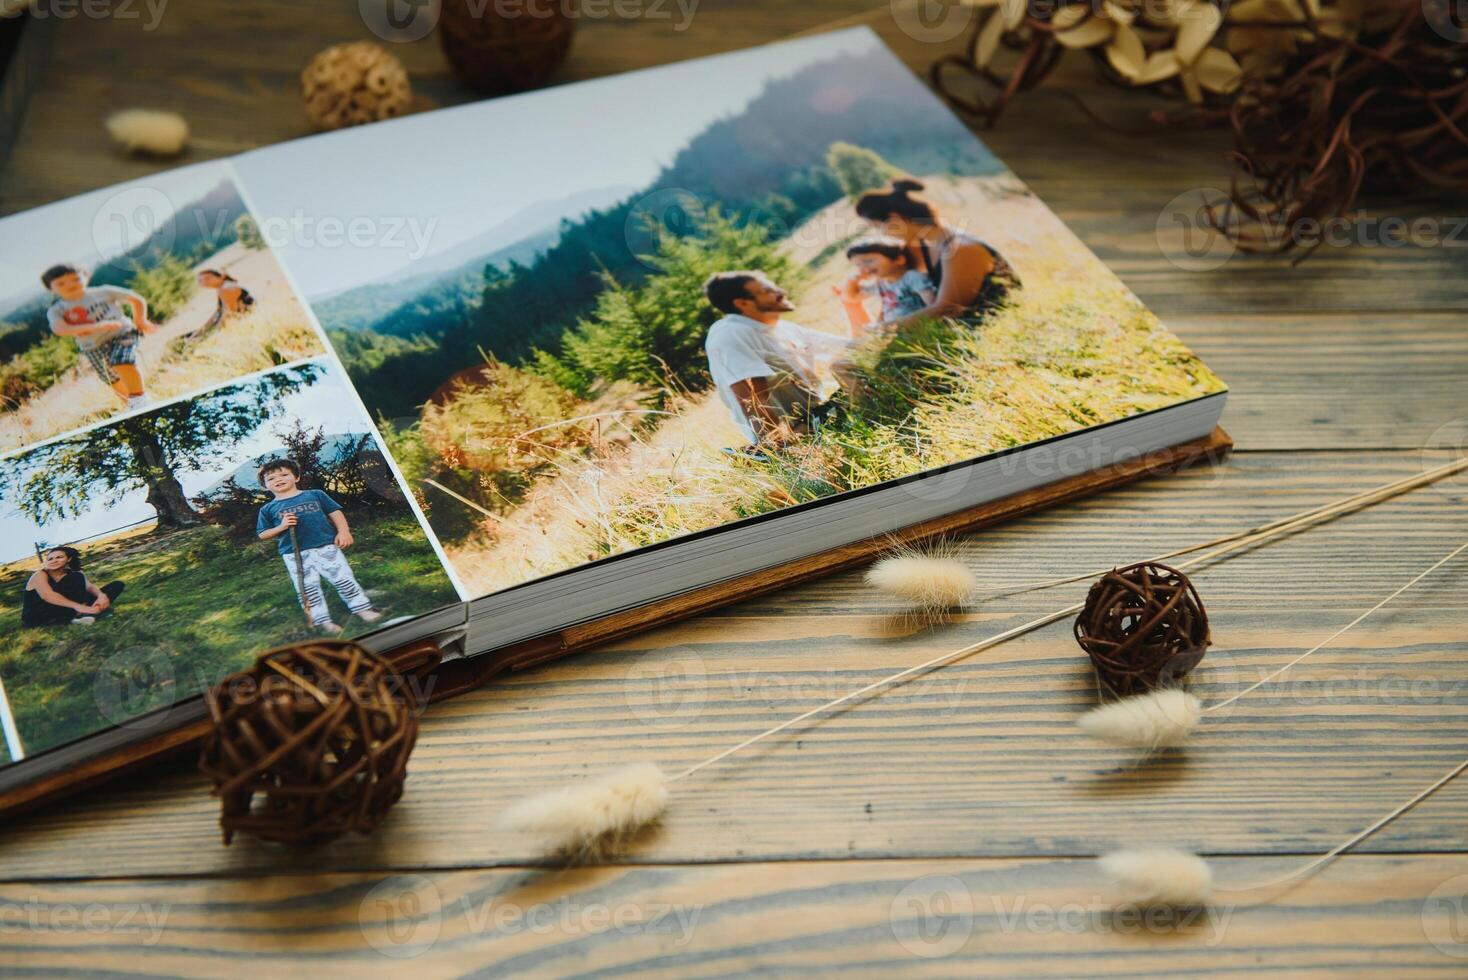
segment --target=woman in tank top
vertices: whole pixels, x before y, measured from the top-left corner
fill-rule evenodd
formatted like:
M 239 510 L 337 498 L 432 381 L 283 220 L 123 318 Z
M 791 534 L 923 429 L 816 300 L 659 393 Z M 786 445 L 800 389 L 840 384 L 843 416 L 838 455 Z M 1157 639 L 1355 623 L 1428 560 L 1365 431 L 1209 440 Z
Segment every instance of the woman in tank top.
M 898 179 L 887 190 L 868 192 L 857 201 L 856 214 L 888 235 L 903 240 L 908 247 L 913 267 L 930 277 L 937 294 L 930 306 L 887 324 L 897 330 L 914 323 L 935 318 L 949 318 L 975 325 L 1001 304 L 1020 283 L 1011 266 L 995 249 L 973 236 L 946 226 L 931 202 L 912 195 L 925 186 L 913 179 Z

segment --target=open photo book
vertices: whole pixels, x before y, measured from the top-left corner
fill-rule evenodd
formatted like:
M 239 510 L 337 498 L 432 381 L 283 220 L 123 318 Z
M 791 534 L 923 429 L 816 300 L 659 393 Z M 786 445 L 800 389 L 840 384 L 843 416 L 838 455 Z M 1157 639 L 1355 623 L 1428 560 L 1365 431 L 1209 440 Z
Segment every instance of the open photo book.
M 727 583 L 1207 437 L 1221 416 L 1226 387 L 868 31 L 859 28 L 326 134 L 164 173 L 0 219 L 0 612 L 0 718 L 4 732 L 0 791 L 201 716 L 200 692 L 269 648 L 310 638 L 351 637 L 380 652 L 432 637 L 454 658 L 472 658 Z

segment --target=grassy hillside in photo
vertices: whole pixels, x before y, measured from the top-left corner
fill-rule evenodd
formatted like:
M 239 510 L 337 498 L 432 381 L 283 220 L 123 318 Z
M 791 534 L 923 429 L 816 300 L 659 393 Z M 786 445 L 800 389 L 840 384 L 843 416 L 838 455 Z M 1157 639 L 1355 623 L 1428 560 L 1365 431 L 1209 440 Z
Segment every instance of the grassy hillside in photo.
M 0 653 L 0 670 L 27 752 L 31 754 L 195 693 L 222 676 L 243 667 L 264 649 L 311 636 L 276 546 L 264 542 L 234 543 L 220 526 L 203 526 L 165 535 L 133 532 L 84 546 L 86 573 L 95 585 L 121 579 L 127 587 L 111 613 L 90 626 L 19 628 L 22 589 L 37 564 L 32 560 L 0 567 L 0 621 L 6 624 L 7 643 Z M 347 553 L 364 588 L 388 618 L 419 614 L 457 600 L 455 594 L 412 514 L 377 512 L 351 515 L 357 544 Z M 335 619 L 353 636 L 374 628 L 348 615 L 330 587 L 326 589 Z M 119 690 L 127 694 L 123 705 L 116 702 Z
M 1032 195 L 1011 178 L 926 177 L 929 195 L 954 225 L 989 242 L 1012 263 L 1025 285 L 979 329 L 939 321 L 881 350 L 861 353 L 868 391 L 847 417 L 762 462 L 724 452 L 744 442 L 728 412 L 709 389 L 700 346 L 712 316 L 697 287 L 710 270 L 762 267 L 793 293 L 797 307 L 790 320 L 844 336 L 847 327 L 833 288 L 850 274 L 841 237 L 833 241 L 829 229 L 849 227 L 850 201 L 840 200 L 779 242 L 761 240 L 755 231 L 715 224 L 698 235 L 665 243 L 657 269 L 639 287 L 608 286 L 595 313 L 567 334 L 564 356 L 536 368 L 586 395 L 575 407 L 548 407 L 540 418 L 517 414 L 499 398 L 504 383 L 466 384 L 428 411 L 416 429 L 395 432 L 397 453 L 467 587 L 482 593 L 694 531 L 1098 424 L 1223 390 L 1222 384 Z M 613 376 L 637 381 L 635 390 L 585 382 Z M 497 427 L 466 424 L 494 415 Z M 499 448 L 501 460 L 484 456 L 487 447 Z
M 677 220 L 684 209 L 702 211 L 717 205 L 728 218 L 773 229 L 779 238 L 837 200 L 847 191 L 828 165 L 831 145 L 844 142 L 871 149 L 905 172 L 974 176 L 997 174 L 1000 165 L 937 100 L 913 100 L 911 72 L 894 59 L 843 55 L 774 80 L 741 113 L 715 121 L 689 142 L 648 186 L 614 204 L 595 208 L 560 227 L 553 244 L 535 256 L 488 268 L 478 296 L 470 300 L 457 273 L 423 287 L 419 296 L 382 319 L 367 297 L 388 291 L 379 283 L 360 287 L 361 303 L 351 294 L 332 297 L 324 305 L 344 362 L 375 416 L 397 420 L 413 415 L 453 374 L 490 356 L 518 367 L 532 362 L 540 350 L 559 355 L 567 327 L 594 312 L 608 275 L 624 287 L 638 286 L 652 271 L 640 254 L 656 247 L 642 227 L 646 220 Z M 349 322 L 336 311 L 361 310 L 364 318 Z

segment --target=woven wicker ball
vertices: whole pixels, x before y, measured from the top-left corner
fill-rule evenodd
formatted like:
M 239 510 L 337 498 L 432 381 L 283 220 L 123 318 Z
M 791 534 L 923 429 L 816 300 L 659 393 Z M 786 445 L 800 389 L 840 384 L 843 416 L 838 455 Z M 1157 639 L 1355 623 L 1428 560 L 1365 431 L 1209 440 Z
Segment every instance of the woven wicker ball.
M 513 5 L 514 16 L 498 13 L 495 5 L 469 0 L 443 0 L 438 25 L 441 46 L 456 75 L 471 86 L 492 93 L 526 90 L 542 83 L 564 60 L 570 50 L 576 19 L 569 0 L 527 0 Z
M 1175 683 L 1201 661 L 1211 641 L 1206 611 L 1192 583 L 1183 572 L 1162 564 L 1141 563 L 1111 571 L 1093 585 L 1074 626 L 1076 640 L 1089 656 L 1103 685 L 1118 697 L 1138 694 Z
M 204 743 L 200 765 L 221 801 L 221 824 L 227 845 L 237 830 L 267 840 L 291 843 L 322 842 L 350 831 L 370 833 L 402 795 L 406 766 L 417 735 L 415 691 L 389 661 L 350 641 L 320 641 L 278 649 L 261 655 L 252 667 L 227 679 L 205 694 L 213 726 Z
M 360 41 L 335 45 L 323 50 L 310 61 L 301 76 L 307 115 L 318 129 L 330 130 L 377 121 L 406 113 L 411 103 L 412 95 L 407 71 L 396 57 L 372 42 Z

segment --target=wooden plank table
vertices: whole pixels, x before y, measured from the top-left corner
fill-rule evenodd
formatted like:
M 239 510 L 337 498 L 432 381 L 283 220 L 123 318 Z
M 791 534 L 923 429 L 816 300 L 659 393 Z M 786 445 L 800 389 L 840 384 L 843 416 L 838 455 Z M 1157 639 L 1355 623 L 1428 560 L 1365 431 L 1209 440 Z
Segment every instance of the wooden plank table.
M 647 756 L 673 769 L 855 686 L 1075 600 L 1071 590 L 983 601 L 938 630 L 903 628 L 852 572 L 759 598 L 509 679 L 426 715 L 405 798 L 380 833 L 309 851 L 218 841 L 214 804 L 195 773 L 164 773 L 13 821 L 0 836 L 0 969 L 24 971 L 347 976 L 409 968 L 414 974 L 656 972 L 683 977 L 844 969 L 883 975 L 1317 974 L 1463 975 L 1468 969 L 1468 781 L 1452 785 L 1304 885 L 1245 904 L 1223 900 L 1206 914 L 1147 919 L 1111 914 L 1091 857 L 1119 843 L 1170 841 L 1212 856 L 1223 884 L 1280 875 L 1345 839 L 1459 763 L 1468 745 L 1468 567 L 1445 570 L 1277 684 L 1210 722 L 1189 749 L 1143 764 L 1077 737 L 1071 723 L 1094 700 L 1089 670 L 1062 626 L 1043 630 L 758 749 L 679 788 L 665 826 L 638 839 L 615 864 L 567 871 L 538 869 L 525 845 L 489 830 L 496 809 L 537 785 Z M 1463 245 L 1327 247 L 1300 269 L 1273 258 L 1235 257 L 1214 271 L 1187 273 L 1169 260 L 1167 202 L 1186 190 L 1225 185 L 1222 133 L 1139 139 L 1095 128 L 1060 92 L 1079 93 L 1106 117 L 1136 119 L 1150 99 L 1102 89 L 1079 57 L 984 138 L 1234 389 L 1224 421 L 1239 449 L 1226 465 L 1180 473 L 1014 522 L 961 542 L 986 588 L 1117 563 L 1285 514 L 1452 459 L 1468 442 L 1468 254 Z M 294 81 L 306 57 L 329 42 L 367 36 L 353 4 L 196 1 L 167 7 L 159 23 L 79 18 L 64 24 L 0 186 L 0 211 L 15 211 L 157 169 L 110 153 L 98 120 L 117 106 L 162 103 L 185 111 L 200 138 L 244 148 L 305 134 Z M 1204 699 L 1236 690 L 1316 643 L 1468 536 L 1468 478 L 1424 490 L 1200 573 L 1217 640 L 1197 678 Z M 862 11 L 863 2 L 702 2 L 684 30 L 678 18 L 585 18 L 561 82 L 760 43 Z M 431 41 L 396 46 L 420 89 L 441 103 L 464 101 Z M 870 22 L 916 71 L 959 42 L 919 42 L 885 11 Z M 1393 201 L 1395 212 L 1456 222 L 1449 201 Z

